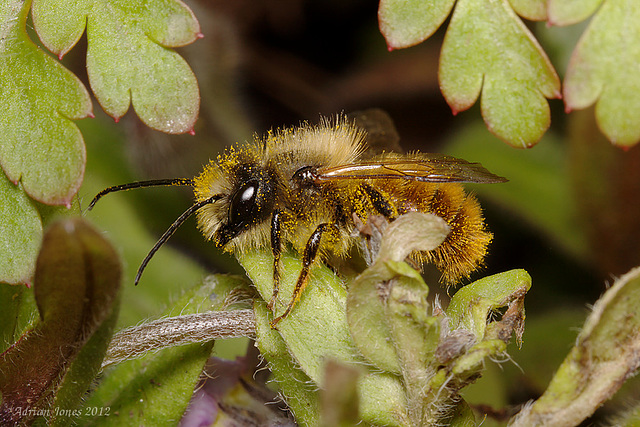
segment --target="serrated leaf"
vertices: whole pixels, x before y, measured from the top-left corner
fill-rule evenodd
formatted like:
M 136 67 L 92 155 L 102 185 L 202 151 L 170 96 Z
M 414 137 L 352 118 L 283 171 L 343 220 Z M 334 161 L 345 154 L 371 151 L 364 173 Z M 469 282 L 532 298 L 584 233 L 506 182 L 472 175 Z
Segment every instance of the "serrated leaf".
M 604 0 L 548 0 L 547 9 L 548 19 L 549 25 L 555 25 L 562 26 L 574 24 L 582 21 L 592 15 Z
M 42 248 L 38 256 L 34 285 L 35 300 L 41 319 L 35 327 L 24 334 L 13 346 L 3 353 L 0 359 L 0 387 L 3 399 L 0 408 L 0 420 L 4 423 L 10 422 L 27 421 L 35 416 L 40 409 L 47 409 L 71 363 L 86 342 L 112 313 L 120 285 L 121 270 L 117 254 L 107 241 L 83 220 L 74 219 L 57 222 L 48 229 L 44 236 Z M 84 391 L 73 386 L 76 393 L 73 397 L 67 395 L 68 400 L 79 401 Z M 87 356 L 93 359 L 92 365 L 100 365 L 102 354 L 94 353 Z M 89 383 L 95 370 L 84 371 L 84 382 Z
M 47 204 L 69 204 L 81 184 L 85 162 L 85 149 L 83 139 L 77 127 L 71 120 L 90 116 L 92 108 L 88 93 L 79 79 L 34 45 L 25 31 L 26 19 L 31 2 L 13 0 L 0 4 L 0 55 L 3 59 L 0 63 L 0 103 L 3 107 L 3 112 L 0 116 L 0 163 L 9 179 L 14 182 L 22 181 L 25 192 L 35 199 Z
M 39 214 L 32 202 L 22 189 L 21 185 L 15 186 L 0 172 L 0 281 L 14 284 L 31 282 L 35 266 L 35 262 L 42 237 L 42 226 Z
M 610 0 L 605 2 L 595 15 L 579 42 L 571 58 L 564 83 L 564 93 L 566 109 L 582 109 L 596 103 L 595 111 L 597 123 L 605 136 L 614 144 L 622 146 L 632 146 L 640 140 L 640 80 L 637 69 L 640 59 L 640 3 L 634 0 Z
M 534 145 L 542 136 L 550 124 L 550 112 L 546 98 L 560 98 L 560 83 L 557 75 L 546 55 L 530 32 L 512 10 L 506 0 L 460 0 L 456 5 L 442 48 L 439 76 L 442 92 L 454 113 L 467 109 L 472 106 L 481 94 L 481 108 L 483 117 L 490 131 L 513 146 L 522 148 Z
M 432 35 L 449 15 L 455 0 L 381 0 L 378 13 L 380 29 L 390 50 L 407 47 L 420 43 Z
M 91 87 L 101 105 L 108 114 L 117 119 L 123 116 L 131 103 L 142 121 L 152 128 L 169 133 L 182 133 L 192 130 L 198 113 L 199 105 L 199 90 L 194 74 L 181 56 L 168 48 L 181 46 L 193 42 L 200 34 L 200 27 L 191 10 L 179 0 L 156 0 L 144 2 L 131 2 L 115 0 L 91 0 L 70 2 L 63 0 L 51 1 L 35 0 L 33 8 L 34 24 L 43 43 L 54 53 L 62 56 L 75 44 L 87 24 L 87 69 Z

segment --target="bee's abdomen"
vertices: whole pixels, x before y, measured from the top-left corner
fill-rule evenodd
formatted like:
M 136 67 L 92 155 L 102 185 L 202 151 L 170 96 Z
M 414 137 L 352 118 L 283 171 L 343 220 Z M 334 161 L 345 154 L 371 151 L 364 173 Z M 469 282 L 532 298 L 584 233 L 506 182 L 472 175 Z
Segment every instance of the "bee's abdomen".
M 413 185 L 384 189 L 393 200 L 399 215 L 411 211 L 417 211 L 434 214 L 444 219 L 449 225 L 451 229 L 449 234 L 441 245 L 432 251 L 416 253 L 411 256 L 415 261 L 432 263 L 442 272 L 442 280 L 447 284 L 454 284 L 463 278 L 467 278 L 475 270 L 482 265 L 487 252 L 487 248 L 492 239 L 492 235 L 486 228 L 480 205 L 474 195 L 466 194 L 461 184 L 451 183 L 443 184 L 422 183 Z

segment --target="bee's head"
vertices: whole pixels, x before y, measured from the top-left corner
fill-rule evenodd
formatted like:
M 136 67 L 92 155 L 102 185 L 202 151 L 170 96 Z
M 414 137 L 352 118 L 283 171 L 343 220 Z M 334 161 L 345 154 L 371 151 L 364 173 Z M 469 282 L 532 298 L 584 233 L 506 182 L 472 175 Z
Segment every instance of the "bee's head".
M 208 204 L 199 209 L 196 214 L 198 226 L 206 238 L 213 240 L 217 246 L 232 249 L 228 244 L 254 226 L 262 223 L 269 218 L 273 210 L 275 195 L 275 187 L 272 177 L 258 163 L 253 151 L 237 151 L 232 149 L 219 156 L 216 162 L 211 162 L 194 181 L 194 189 L 197 202 L 204 200 L 214 195 L 221 196 L 214 203 Z

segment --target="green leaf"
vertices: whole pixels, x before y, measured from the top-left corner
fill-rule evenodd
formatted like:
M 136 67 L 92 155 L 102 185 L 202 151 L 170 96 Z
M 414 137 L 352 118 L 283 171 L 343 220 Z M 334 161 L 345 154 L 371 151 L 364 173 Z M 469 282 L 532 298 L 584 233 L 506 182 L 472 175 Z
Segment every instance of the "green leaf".
M 389 49 L 395 49 L 407 47 L 420 43 L 432 35 L 448 16 L 455 0 L 381 0 L 378 13 L 380 29 L 387 42 Z
M 51 398 L 56 396 L 61 382 L 66 383 L 64 375 L 82 347 L 113 313 L 120 285 L 121 271 L 117 254 L 107 241 L 95 230 L 79 218 L 55 223 L 45 233 L 36 268 L 34 287 L 35 300 L 39 311 L 41 320 L 35 327 L 24 334 L 0 359 L 0 388 L 3 398 L 0 414 L 0 420 L 27 421 L 35 415 L 39 409 L 47 409 Z M 102 359 L 103 354 L 92 352 L 87 357 L 83 372 L 75 373 L 83 378 L 81 383 L 85 386 L 91 381 Z M 65 395 L 65 402 L 79 402 L 86 390 L 71 381 L 71 392 Z M 110 337 L 108 332 L 100 339 L 104 349 Z M 20 407 L 24 412 L 14 410 Z
M 640 268 L 635 268 L 616 281 L 595 304 L 578 337 L 575 345 L 559 368 L 544 394 L 530 406 L 526 406 L 510 426 L 528 426 L 542 423 L 550 425 L 578 425 L 616 392 L 626 379 L 635 373 L 640 362 L 640 318 L 637 314 L 640 303 Z
M 264 302 L 257 301 L 255 305 L 256 321 L 256 344 L 269 363 L 273 378 L 284 398 L 296 416 L 296 421 L 302 425 L 317 425 L 320 414 L 318 390 L 319 380 L 324 381 L 324 371 L 320 372 L 320 377 L 315 380 L 309 377 L 303 367 L 308 365 L 307 356 L 311 362 L 323 363 L 315 358 L 322 359 L 324 348 L 317 346 L 314 339 L 307 345 L 305 340 L 310 338 L 314 331 L 321 332 L 310 323 L 311 328 L 303 328 L 301 337 L 290 344 L 286 339 L 270 326 L 269 320 L 271 316 Z M 394 426 L 407 424 L 404 414 L 405 403 L 403 386 L 396 376 L 384 373 L 363 371 L 358 381 L 358 388 L 360 404 L 360 416 L 369 423 Z M 354 366 L 353 361 L 341 359 L 341 362 Z M 309 286 L 321 284 L 312 278 Z M 350 357 L 360 360 L 355 350 Z M 324 338 L 333 339 L 330 335 L 323 333 Z M 337 360 L 329 354 L 328 359 Z M 309 353 L 315 351 L 311 359 Z M 297 305 L 291 315 L 298 309 Z M 280 322 L 279 327 L 287 320 Z M 360 367 L 361 361 L 355 365 Z M 319 366 L 325 367 L 325 363 Z
M 422 298 L 416 299 L 419 294 L 415 291 L 418 280 L 396 284 L 400 291 L 396 297 L 390 296 L 390 308 L 394 308 L 394 339 L 402 365 L 404 383 L 407 390 L 408 412 L 414 424 L 433 425 L 442 421 L 453 415 L 453 405 L 459 402 L 459 391 L 477 379 L 484 369 L 486 361 L 504 354 L 507 344 L 514 331 L 518 339 L 522 335 L 524 316 L 524 298 L 530 279 L 525 271 L 519 270 L 488 277 L 475 282 L 462 288 L 454 295 L 445 314 L 439 306 L 435 306 L 430 317 Z M 491 310 L 505 305 L 509 306 L 500 321 L 490 321 L 488 315 Z M 465 423 L 471 420 L 467 415 L 458 414 Z M 463 411 L 464 407 L 457 407 L 457 411 Z
M 90 421 L 83 419 L 81 425 L 106 426 L 113 425 L 118 426 L 161 425 L 171 422 L 176 425 L 187 407 L 205 363 L 211 353 L 213 341 L 201 344 L 197 343 L 179 347 L 172 347 L 139 359 L 128 361 L 120 365 L 104 379 L 98 391 L 86 401 L 85 407 L 109 408 L 109 416 L 97 416 Z
M 636 403 L 627 405 L 625 406 L 632 406 L 621 413 L 616 414 L 610 417 L 608 426 L 612 427 L 619 426 L 628 426 L 628 427 L 640 425 L 640 405 L 637 401 Z
M 406 426 L 411 425 L 410 421 L 406 413 L 406 408 L 407 404 L 403 385 L 397 376 L 386 373 L 374 372 L 360 377 L 358 386 L 360 403 L 360 415 L 364 422 L 375 425 L 392 426 Z
M 384 232 L 378 257 L 375 263 L 351 282 L 347 299 L 347 318 L 353 339 L 360 352 L 372 363 L 382 370 L 399 374 L 401 370 L 397 353 L 398 349 L 390 328 L 398 323 L 398 318 L 393 322 L 386 320 L 396 311 L 387 309 L 387 301 L 383 301 L 386 297 L 379 287 L 384 282 L 396 278 L 409 282 L 414 281 L 418 284 L 416 293 L 429 292 L 419 274 L 400 261 L 404 260 L 413 250 L 431 250 L 438 246 L 447 236 L 449 228 L 445 221 L 434 215 L 414 212 L 402 216 L 389 225 Z
M 632 146 L 640 140 L 640 79 L 637 72 L 637 65 L 640 61 L 640 28 L 637 24 L 640 20 L 640 3 L 634 0 L 611 0 L 605 2 L 595 15 L 579 42 L 571 58 L 564 83 L 564 96 L 567 110 L 582 109 L 596 103 L 596 120 L 601 130 L 612 143 L 621 146 Z
M 457 405 L 451 419 L 450 425 L 453 427 L 473 427 L 477 425 L 476 419 L 472 410 L 467 403 L 462 399 Z
M 557 26 L 571 25 L 583 21 L 594 13 L 603 2 L 603 0 L 547 0 L 548 23 L 551 25 L 559 25 Z
M 547 19 L 547 2 L 550 0 L 509 0 L 510 5 L 517 14 L 527 19 L 537 21 L 541 21 Z
M 525 270 L 518 269 L 497 274 L 483 278 L 459 289 L 453 297 L 446 311 L 450 319 L 449 323 L 452 330 L 463 328 L 472 332 L 479 343 L 484 337 L 487 330 L 487 318 L 492 311 L 505 306 L 515 300 L 523 298 L 531 286 L 531 278 Z
M 472 106 L 480 94 L 482 115 L 490 131 L 513 146 L 524 148 L 534 145 L 542 136 L 550 124 L 549 106 L 545 98 L 560 98 L 560 83 L 557 75 L 546 55 L 529 31 L 513 11 L 505 0 L 492 1 L 486 0 L 460 0 L 456 5 L 442 48 L 439 75 L 442 92 L 454 113 L 465 110 Z
M 428 387 L 429 380 L 435 373 L 434 365 L 435 360 L 434 356 L 441 333 L 441 316 L 429 314 L 432 310 L 427 300 L 429 289 L 418 272 L 403 262 L 388 261 L 389 267 L 395 270 L 397 275 L 391 287 L 386 308 L 387 323 L 390 330 L 391 341 L 396 349 L 397 357 L 401 367 L 403 382 L 406 390 L 408 413 L 414 424 L 424 423 L 426 425 L 432 425 L 426 420 L 435 421 L 439 416 L 433 414 L 443 410 L 446 405 L 427 404 L 432 396 Z M 442 403 L 447 402 L 447 393 L 443 393 Z
M 271 331 L 269 321 L 275 316 L 261 303 L 256 305 L 256 330 L 258 346 L 262 346 L 261 339 L 271 340 L 265 347 L 274 349 L 275 356 L 267 359 L 272 365 L 272 370 L 286 369 L 274 375 L 284 378 L 296 365 L 317 386 L 322 386 L 326 360 L 331 359 L 350 365 L 364 366 L 364 360 L 356 348 L 350 334 L 346 318 L 346 292 L 340 279 L 324 265 L 314 265 L 308 284 L 299 301 L 289 315 L 277 324 L 277 331 Z M 364 421 L 390 425 L 405 425 L 404 411 L 405 401 L 401 383 L 396 376 L 369 369 L 359 379 L 360 415 Z M 239 259 L 263 300 L 270 300 L 273 290 L 273 258 L 270 253 L 252 251 L 241 255 Z M 281 259 L 282 264 L 279 300 L 276 304 L 276 313 L 281 313 L 292 294 L 301 266 L 301 260 L 285 254 Z M 301 402 L 316 401 L 318 397 L 303 397 L 305 390 L 294 393 L 288 389 L 287 394 L 294 396 Z M 310 385 L 305 382 L 293 381 L 290 386 L 309 390 Z M 282 352 L 282 345 L 273 341 L 272 334 L 279 334 L 285 344 L 286 351 Z M 318 418 L 319 414 L 315 410 L 310 416 L 310 421 Z
M 319 393 L 316 387 L 309 387 L 313 382 L 309 377 L 299 366 L 287 349 L 286 343 L 277 331 L 271 328 L 269 321 L 269 312 L 264 302 L 256 300 L 254 308 L 256 315 L 256 344 L 261 353 L 269 363 L 269 368 L 272 373 L 272 378 L 294 415 L 298 423 L 305 425 L 318 425 L 320 414 L 320 402 Z
M 289 346 L 294 348 L 294 355 L 304 371 L 319 384 L 324 370 L 325 357 L 331 357 L 338 360 L 355 362 L 361 360 L 357 355 L 347 325 L 345 317 L 346 292 L 339 278 L 324 266 L 313 266 L 312 276 L 299 301 L 289 315 L 277 325 L 277 329 Z M 269 300 L 273 291 L 272 272 L 273 261 L 266 255 L 256 252 L 242 254 L 241 263 L 263 299 Z M 279 300 L 276 304 L 276 313 L 280 314 L 290 299 L 301 265 L 300 261 L 290 255 L 282 256 L 282 271 L 286 272 L 282 276 Z
M 21 185 L 14 185 L 7 179 L 5 175 L 0 173 L 0 282 L 16 284 L 21 283 L 30 283 L 33 277 L 36 259 L 42 237 L 42 226 L 39 213 L 29 198 L 24 192 Z
M 18 340 L 18 339 L 28 328 L 32 326 L 38 316 L 34 298 L 32 291 L 25 286 L 16 286 L 0 283 L 0 307 L 4 308 L 0 312 L 0 353 L 4 352 L 8 347 Z
M 26 19 L 30 5 L 29 1 L 11 0 L 0 4 L 0 55 L 3 59 L 0 63 L 0 103 L 3 107 L 3 112 L 0 116 L 0 163 L 9 179 L 15 183 L 21 180 L 25 192 L 35 199 L 47 204 L 62 204 L 69 205 L 81 184 L 85 162 L 85 149 L 81 133 L 71 120 L 90 116 L 92 108 L 89 95 L 79 79 L 52 58 L 36 47 L 25 31 Z
M 108 114 L 117 119 L 125 114 L 131 103 L 140 119 L 151 128 L 170 133 L 183 133 L 192 130 L 198 113 L 199 105 L 199 90 L 194 74 L 181 56 L 169 48 L 182 46 L 192 42 L 200 36 L 200 27 L 191 10 L 179 0 L 155 0 L 143 2 L 131 2 L 119 0 L 53 1 L 34 0 L 33 9 L 34 24 L 43 43 L 54 53 L 62 56 L 76 43 L 83 31 L 86 21 L 88 42 L 87 55 L 87 69 L 91 87 L 101 105 Z

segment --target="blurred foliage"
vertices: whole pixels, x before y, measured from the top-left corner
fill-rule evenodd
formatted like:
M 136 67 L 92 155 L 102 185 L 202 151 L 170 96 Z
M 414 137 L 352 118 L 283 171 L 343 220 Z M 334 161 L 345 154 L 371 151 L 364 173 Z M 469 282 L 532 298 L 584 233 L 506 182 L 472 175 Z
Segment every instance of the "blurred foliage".
M 121 269 L 119 259 L 113 247 L 92 227 L 79 217 L 56 222 L 46 231 L 37 260 L 33 289 L 35 300 L 4 292 L 2 303 L 19 307 L 18 312 L 34 310 L 33 301 L 39 314 L 39 319 L 30 318 L 31 322 L 25 324 L 18 313 L 7 316 L 7 322 L 2 324 L 3 336 L 19 335 L 18 339 L 2 353 L 0 360 L 0 390 L 3 394 L 0 409 L 0 421 L 4 426 L 31 422 L 38 416 L 46 416 L 50 422 L 66 424 L 80 405 L 83 396 L 98 371 L 115 326 L 120 301 Z
M 481 379 L 461 392 L 468 406 L 459 406 L 461 420 L 470 408 L 485 425 L 502 425 L 528 400 L 540 397 L 574 343 L 587 312 L 611 279 L 640 264 L 640 193 L 637 106 L 638 20 L 640 6 L 633 0 L 546 1 L 520 0 L 492 2 L 491 22 L 480 17 L 484 0 L 431 0 L 433 7 L 420 9 L 419 2 L 384 1 L 380 3 L 360 1 L 215 2 L 191 1 L 188 8 L 179 1 L 149 3 L 148 10 L 111 1 L 101 15 L 100 1 L 58 2 L 10 0 L 0 5 L 0 98 L 6 107 L 0 125 L 0 163 L 6 175 L 0 182 L 0 282 L 0 289 L 3 350 L 39 322 L 33 290 L 14 284 L 34 282 L 35 264 L 44 228 L 57 217 L 78 215 L 98 191 L 111 185 L 151 178 L 192 177 L 225 146 L 277 126 L 317 120 L 319 115 L 379 106 L 395 119 L 404 149 L 442 152 L 478 162 L 510 180 L 508 184 L 475 186 L 494 238 L 485 267 L 473 279 L 523 267 L 534 280 L 527 298 L 527 316 L 522 348 L 508 347 L 511 362 L 487 363 Z M 231 257 L 219 253 L 198 234 L 193 221 L 186 224 L 154 258 L 137 287 L 131 286 L 137 267 L 162 231 L 191 204 L 192 195 L 183 188 L 141 190 L 107 197 L 87 217 L 106 233 L 123 260 L 123 284 L 118 329 L 161 315 L 183 289 L 200 282 L 206 271 L 240 273 L 241 269 Z M 615 419 L 618 426 L 638 415 L 627 403 L 640 397 L 638 381 L 632 379 L 589 419 L 593 424 Z M 179 417 L 207 352 L 204 347 L 193 351 L 192 377 L 184 378 L 171 417 Z M 348 408 L 335 406 L 321 396 L 299 395 L 299 405 L 315 405 L 325 419 L 349 420 Z M 168 14 L 156 14 L 155 4 L 180 16 L 179 37 L 164 36 Z M 391 42 L 385 20 L 412 31 L 409 36 L 400 34 L 409 50 Z M 246 340 L 230 344 L 216 343 L 216 351 L 230 355 L 245 353 Z M 139 361 L 130 361 L 129 376 L 152 383 L 165 375 L 142 377 Z M 169 107 L 184 111 L 176 128 L 163 127 Z M 248 359 L 235 381 L 253 373 L 258 360 Z M 518 146 L 538 145 L 529 150 L 515 150 L 494 135 Z M 352 383 L 343 384 L 346 399 L 353 400 Z M 438 273 L 425 272 L 425 282 L 434 284 Z M 294 370 L 297 381 L 309 381 L 309 374 Z M 564 102 L 544 99 L 557 97 L 561 79 Z M 101 107 L 91 108 L 89 87 Z M 122 87 L 111 87 L 113 76 L 121 76 Z M 549 28 L 520 18 L 564 26 Z M 282 351 L 282 341 L 275 341 L 269 351 Z M 161 133 L 146 125 L 171 133 L 195 131 L 195 135 Z M 130 102 L 143 121 L 127 110 Z M 449 296 L 440 292 L 442 303 L 446 308 Z M 280 369 L 291 369 L 291 361 L 285 360 Z M 465 38 L 478 49 L 465 48 Z M 415 11 L 428 10 L 431 15 L 417 15 Z M 182 75 L 186 86 L 175 83 Z

